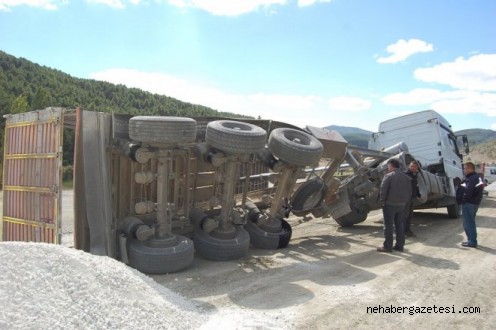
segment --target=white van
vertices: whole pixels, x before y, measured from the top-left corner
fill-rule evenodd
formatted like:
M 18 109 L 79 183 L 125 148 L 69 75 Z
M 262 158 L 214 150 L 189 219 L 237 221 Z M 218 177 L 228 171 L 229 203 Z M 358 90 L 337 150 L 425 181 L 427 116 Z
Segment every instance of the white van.
M 483 164 L 483 171 L 482 173 L 484 177 L 484 181 L 486 185 L 488 185 L 496 181 L 496 166 L 484 166 Z

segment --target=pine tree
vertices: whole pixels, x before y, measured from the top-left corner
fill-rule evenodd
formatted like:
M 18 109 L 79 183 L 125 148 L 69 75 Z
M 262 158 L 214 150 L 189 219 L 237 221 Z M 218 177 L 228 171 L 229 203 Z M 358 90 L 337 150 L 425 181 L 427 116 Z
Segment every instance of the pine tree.
M 29 105 L 27 95 L 23 94 L 21 94 L 14 100 L 11 106 L 10 113 L 12 114 L 23 113 L 28 111 L 29 109 Z

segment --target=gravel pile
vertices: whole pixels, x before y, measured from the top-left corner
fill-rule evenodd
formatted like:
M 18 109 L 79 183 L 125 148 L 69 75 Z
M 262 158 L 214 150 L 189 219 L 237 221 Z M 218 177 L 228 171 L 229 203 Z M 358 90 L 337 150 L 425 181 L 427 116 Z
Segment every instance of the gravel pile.
M 38 243 L 10 242 L 0 242 L 0 324 L 0 329 L 194 329 L 210 323 L 208 317 L 192 303 L 155 282 L 150 278 L 127 266 L 108 257 L 96 256 L 77 250 L 61 246 Z

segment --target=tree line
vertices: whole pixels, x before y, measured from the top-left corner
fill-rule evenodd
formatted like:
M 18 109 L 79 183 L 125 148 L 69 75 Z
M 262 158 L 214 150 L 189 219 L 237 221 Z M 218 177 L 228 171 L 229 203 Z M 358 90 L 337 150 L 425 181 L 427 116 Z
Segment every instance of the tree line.
M 75 78 L 61 71 L 39 65 L 22 58 L 18 58 L 0 51 L 0 114 L 2 118 L 0 128 L 1 149 L 0 157 L 3 158 L 3 141 L 5 122 L 2 115 L 27 112 L 53 106 L 73 109 L 77 107 L 102 112 L 112 112 L 122 114 L 143 115 L 180 116 L 192 117 L 213 116 L 244 118 L 253 118 L 248 116 L 218 111 L 205 106 L 188 103 L 167 96 L 149 93 L 136 88 L 128 88 L 123 85 L 118 85 L 94 80 Z M 73 149 L 73 139 L 70 132 L 65 132 L 69 145 L 64 145 L 65 154 Z M 72 157 L 63 156 L 65 164 L 72 163 Z

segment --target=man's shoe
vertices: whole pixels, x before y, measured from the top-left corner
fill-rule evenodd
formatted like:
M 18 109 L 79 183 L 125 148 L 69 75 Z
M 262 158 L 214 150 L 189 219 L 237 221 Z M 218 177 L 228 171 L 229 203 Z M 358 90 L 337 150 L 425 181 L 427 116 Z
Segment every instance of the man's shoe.
M 408 231 L 406 231 L 405 234 L 406 237 L 416 237 L 416 234 L 410 230 Z
M 477 247 L 477 245 L 475 244 L 471 244 L 467 241 L 468 242 L 463 242 L 460 244 L 464 247 L 478 248 Z
M 402 252 L 404 251 L 404 248 L 403 247 L 395 246 L 392 248 L 397 251 Z
M 385 252 L 389 253 L 393 251 L 390 249 L 386 249 L 385 247 L 381 246 L 382 247 L 378 247 L 377 250 L 379 252 Z

